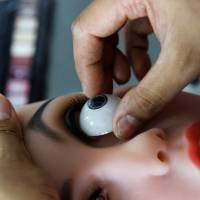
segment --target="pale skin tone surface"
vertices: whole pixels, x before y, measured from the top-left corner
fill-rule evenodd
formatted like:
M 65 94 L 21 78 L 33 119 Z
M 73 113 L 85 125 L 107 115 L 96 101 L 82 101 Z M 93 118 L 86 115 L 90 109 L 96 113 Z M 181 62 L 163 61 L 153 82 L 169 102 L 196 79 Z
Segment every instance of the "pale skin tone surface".
M 6 200 L 25 200 L 29 199 L 48 200 L 52 199 L 55 200 L 71 199 L 76 200 L 98 199 L 100 194 L 101 199 L 122 200 L 126 199 L 137 200 L 145 200 L 149 199 L 162 200 L 192 200 L 199 196 L 200 171 L 189 158 L 188 153 L 188 141 L 186 140 L 185 133 L 188 127 L 195 122 L 200 120 L 199 106 L 200 97 L 187 94 L 181 94 L 171 103 L 155 118 L 146 125 L 139 135 L 128 141 L 121 142 L 111 134 L 108 138 L 102 138 L 92 142 L 80 140 L 74 135 L 79 134 L 69 127 L 63 117 L 68 115 L 65 119 L 69 119 L 68 111 L 83 103 L 87 99 L 82 95 L 76 95 L 59 97 L 45 104 L 43 102 L 26 106 L 18 110 L 18 116 L 23 126 L 25 141 L 25 145 L 30 153 L 29 155 L 22 144 L 22 135 L 18 127 L 19 124 L 13 111 L 11 120 L 3 120 L 1 116 L 2 110 L 2 106 L 0 106 L 0 144 L 1 149 L 0 154 L 0 197 Z M 1 104 L 5 108 L 8 104 L 2 96 L 0 99 Z M 62 192 L 63 198 L 59 197 L 61 188 L 69 193 Z M 31 162 L 30 154 L 32 158 Z
M 198 0 L 130 0 L 94 0 L 80 15 L 74 22 L 72 27 L 74 46 L 74 53 L 76 64 L 76 68 L 85 93 L 89 96 L 112 91 L 113 80 L 119 83 L 125 83 L 129 79 L 130 73 L 130 65 L 132 65 L 136 75 L 141 81 L 137 87 L 129 91 L 124 97 L 115 116 L 113 124 L 115 135 L 120 138 L 131 138 L 136 130 L 142 126 L 144 122 L 148 120 L 155 115 L 175 96 L 189 83 L 200 76 L 200 38 L 200 26 L 199 22 L 200 14 L 200 1 Z M 153 31 L 160 43 L 161 49 L 159 57 L 151 70 L 151 63 L 148 54 L 148 41 L 147 36 Z M 127 49 L 127 57 L 117 48 L 117 32 L 125 26 L 125 41 Z

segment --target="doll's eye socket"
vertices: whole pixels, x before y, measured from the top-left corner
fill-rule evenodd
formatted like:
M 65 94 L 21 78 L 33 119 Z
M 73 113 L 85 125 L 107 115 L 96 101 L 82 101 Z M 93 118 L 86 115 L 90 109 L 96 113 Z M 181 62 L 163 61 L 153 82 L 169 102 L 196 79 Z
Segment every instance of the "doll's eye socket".
M 91 99 L 87 102 L 86 103 L 81 110 L 80 115 L 80 127 L 83 132 L 88 136 L 92 136 L 92 137 L 104 135 L 112 132 L 112 123 L 114 115 L 118 106 L 120 102 L 120 98 L 116 96 L 105 94 L 106 95 L 101 95 L 93 98 Z
M 105 105 L 107 103 L 108 99 L 106 95 L 100 95 L 98 96 L 97 96 L 91 99 L 87 102 L 88 107 L 93 110 L 99 109 Z

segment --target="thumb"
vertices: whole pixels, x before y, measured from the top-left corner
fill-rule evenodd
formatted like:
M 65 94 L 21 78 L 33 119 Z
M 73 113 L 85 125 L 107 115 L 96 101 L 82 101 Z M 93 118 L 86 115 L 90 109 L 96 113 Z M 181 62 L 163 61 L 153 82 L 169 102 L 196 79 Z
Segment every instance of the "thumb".
M 174 97 L 190 82 L 197 77 L 198 77 L 199 73 L 197 67 L 194 68 L 191 63 L 188 63 L 187 56 L 179 57 L 175 58 L 173 49 L 171 53 L 167 52 L 161 54 L 158 61 L 156 63 L 147 74 L 137 87 L 133 88 L 125 95 L 120 104 L 113 120 L 113 127 L 114 133 L 118 138 L 123 139 L 129 139 L 134 136 L 136 131 L 141 128 L 144 123 L 155 115 Z M 181 60 L 176 61 L 177 58 Z M 182 62 L 179 61 L 182 60 Z

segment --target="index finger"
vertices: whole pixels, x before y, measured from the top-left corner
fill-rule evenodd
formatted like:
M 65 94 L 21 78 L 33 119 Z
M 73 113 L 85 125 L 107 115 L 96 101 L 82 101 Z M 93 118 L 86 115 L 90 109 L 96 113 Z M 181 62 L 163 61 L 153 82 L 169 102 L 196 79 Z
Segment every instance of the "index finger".
M 104 91 L 103 91 L 111 82 L 111 78 L 106 76 L 108 74 L 104 67 L 102 63 L 102 59 L 104 47 L 104 42 L 103 38 L 105 38 L 115 33 L 125 24 L 128 19 L 132 19 L 140 17 L 146 15 L 144 7 L 137 5 L 139 1 L 133 1 L 130 3 L 127 1 L 105 0 L 94 0 L 90 5 L 76 20 L 73 24 L 72 28 L 73 34 L 74 54 L 76 67 L 78 75 L 85 91 L 90 96 L 92 96 Z

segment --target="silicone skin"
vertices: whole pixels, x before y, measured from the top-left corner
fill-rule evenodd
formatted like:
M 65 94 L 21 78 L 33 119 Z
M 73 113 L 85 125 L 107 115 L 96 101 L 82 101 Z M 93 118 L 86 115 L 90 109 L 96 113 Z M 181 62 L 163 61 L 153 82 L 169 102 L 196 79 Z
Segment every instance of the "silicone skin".
M 104 135 L 91 140 L 86 137 L 76 127 L 73 120 L 69 120 L 72 126 L 68 126 L 64 119 L 68 118 L 72 119 L 76 119 L 81 109 L 80 107 L 86 102 L 87 98 L 79 94 L 75 94 L 56 98 L 50 101 L 26 106 L 18 110 L 19 117 L 24 127 L 25 133 L 25 143 L 28 150 L 31 154 L 33 160 L 48 176 L 53 182 L 61 194 L 67 194 L 70 198 L 75 200 L 88 199 L 99 199 L 130 200 L 144 200 L 148 199 L 159 200 L 196 200 L 200 194 L 200 179 L 199 156 L 197 156 L 199 137 L 195 134 L 199 132 L 200 112 L 197 108 L 200 106 L 200 97 L 184 93 L 181 93 L 158 115 L 147 124 L 138 133 L 135 137 L 128 141 L 120 141 L 111 134 Z

